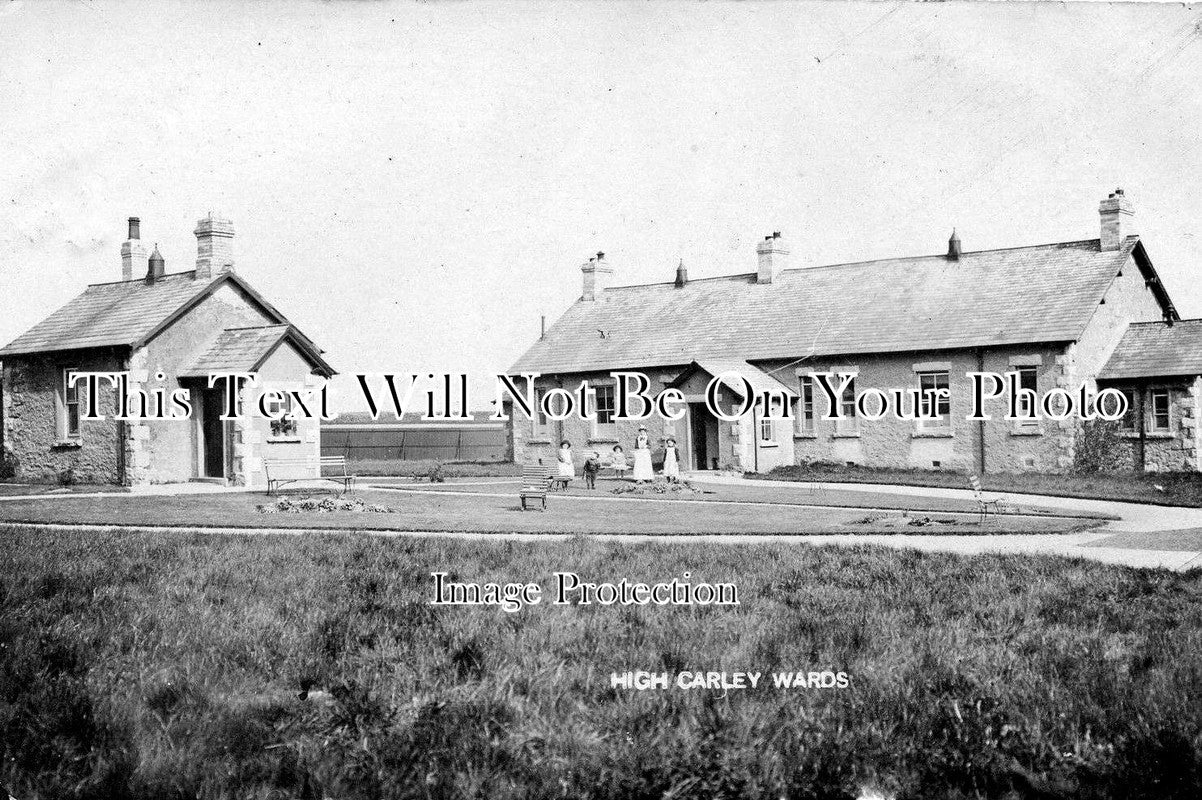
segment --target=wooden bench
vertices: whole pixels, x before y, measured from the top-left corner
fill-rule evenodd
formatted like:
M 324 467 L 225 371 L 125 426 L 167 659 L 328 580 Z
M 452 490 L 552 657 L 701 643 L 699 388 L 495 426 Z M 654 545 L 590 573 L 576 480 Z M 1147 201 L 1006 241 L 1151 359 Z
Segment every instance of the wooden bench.
M 983 523 L 986 517 L 991 511 L 995 514 L 1000 512 L 1001 503 L 1002 497 L 997 497 L 989 498 L 984 495 L 981 482 L 979 478 L 976 474 L 969 474 L 969 483 L 973 492 L 974 499 L 978 504 L 978 508 L 980 516 L 980 522 Z
M 527 500 L 536 499 L 540 501 L 542 510 L 546 511 L 546 500 L 550 479 L 550 471 L 547 467 L 540 465 L 528 465 L 523 467 L 521 488 L 519 494 L 522 510 L 527 510 Z
M 319 457 L 300 457 L 264 459 L 264 466 L 267 478 L 267 494 L 277 493 L 282 486 L 306 482 L 319 482 L 324 481 L 341 485 L 340 495 L 353 490 L 356 476 L 348 473 L 345 456 L 323 456 Z M 326 474 L 327 470 L 333 470 L 337 474 Z

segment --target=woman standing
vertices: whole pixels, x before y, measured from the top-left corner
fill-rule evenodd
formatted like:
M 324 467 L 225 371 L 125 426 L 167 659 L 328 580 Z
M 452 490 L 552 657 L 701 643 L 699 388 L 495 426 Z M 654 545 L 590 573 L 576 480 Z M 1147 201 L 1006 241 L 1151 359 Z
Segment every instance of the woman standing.
M 562 440 L 558 455 L 558 475 L 561 477 L 574 478 L 574 465 L 570 441 Z
M 674 438 L 670 437 L 666 440 L 663 470 L 663 474 L 668 481 L 672 482 L 678 482 L 680 475 L 677 454 L 676 442 Z
M 633 474 L 633 479 L 637 482 L 652 481 L 654 477 L 651 460 L 651 451 L 645 426 L 640 426 L 635 442 Z

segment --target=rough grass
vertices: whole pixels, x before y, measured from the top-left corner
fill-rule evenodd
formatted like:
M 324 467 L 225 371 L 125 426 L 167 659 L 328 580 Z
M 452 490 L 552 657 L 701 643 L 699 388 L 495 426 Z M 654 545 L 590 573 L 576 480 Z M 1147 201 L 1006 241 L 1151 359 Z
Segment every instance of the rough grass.
M 1197 797 L 1202 780 L 1202 574 L 1143 571 L 1041 557 L 956 557 L 894 550 L 702 545 L 689 550 L 655 544 L 447 542 L 342 536 L 226 537 L 20 533 L 0 534 L 0 780 L 18 797 L 586 798 L 853 797 L 868 788 L 907 797 Z M 428 572 L 449 569 L 459 580 L 548 581 L 554 570 L 572 569 L 591 579 L 666 579 L 690 571 L 695 579 L 735 581 L 743 604 L 735 608 L 537 606 L 512 615 L 492 608 L 431 607 Z M 846 670 L 853 678 L 847 690 L 623 691 L 609 688 L 610 671 L 637 670 Z
M 1024 493 L 1055 496 L 1181 506 L 1202 507 L 1202 473 L 1143 473 L 1061 474 L 1025 472 L 1021 473 L 990 473 L 980 476 L 983 488 L 990 491 Z M 968 478 L 965 472 L 871 467 L 818 462 L 813 464 L 779 467 L 765 474 L 748 473 L 745 477 L 752 479 L 893 484 L 963 489 L 968 488 Z

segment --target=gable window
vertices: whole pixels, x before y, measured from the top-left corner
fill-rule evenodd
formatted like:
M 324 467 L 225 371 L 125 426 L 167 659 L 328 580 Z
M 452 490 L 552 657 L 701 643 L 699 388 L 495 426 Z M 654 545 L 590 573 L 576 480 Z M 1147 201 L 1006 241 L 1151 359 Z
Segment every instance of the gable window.
M 1015 421 L 1016 427 L 1029 429 L 1038 427 L 1039 423 L 1035 415 L 1035 398 L 1030 395 L 1020 394 L 1018 401 L 1018 410 L 1020 419 Z M 1019 389 L 1037 392 L 1037 372 L 1035 367 L 1020 367 L 1016 370 L 1019 376 Z
M 813 435 L 815 431 L 814 400 L 814 390 L 813 379 L 808 376 L 799 376 L 799 392 L 798 409 L 795 432 L 801 435 Z
M 836 434 L 853 434 L 858 432 L 858 420 L 856 414 L 856 405 L 855 401 L 856 391 L 855 378 L 851 378 L 839 401 L 842 417 L 836 420 Z
M 949 373 L 945 371 L 919 373 L 919 379 L 921 395 L 921 417 L 918 421 L 918 428 L 925 430 L 947 430 L 951 429 L 949 383 Z
M 293 398 L 290 392 L 281 392 L 285 398 L 278 406 L 284 413 L 284 417 L 280 419 L 274 419 L 270 421 L 271 439 L 278 441 L 287 441 L 299 438 L 299 428 L 297 419 L 293 416 Z
M 80 418 L 80 409 L 82 381 L 77 382 L 74 386 L 70 386 L 70 378 L 76 372 L 76 368 L 66 368 L 62 370 L 61 381 L 57 395 L 58 427 L 58 432 L 61 439 L 74 441 L 81 439 Z
M 1150 407 L 1149 430 L 1153 432 L 1168 432 L 1170 428 L 1170 399 L 1169 390 L 1162 388 L 1157 388 L 1150 391 Z
M 614 422 L 615 408 L 615 387 L 611 385 L 600 385 L 595 387 L 595 411 L 594 436 L 601 438 L 615 438 L 617 433 Z

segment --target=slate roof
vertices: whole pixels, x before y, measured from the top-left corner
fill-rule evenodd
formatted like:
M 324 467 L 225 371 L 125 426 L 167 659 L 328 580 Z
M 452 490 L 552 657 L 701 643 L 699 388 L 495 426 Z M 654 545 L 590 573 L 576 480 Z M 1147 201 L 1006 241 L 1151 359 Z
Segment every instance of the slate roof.
M 694 362 L 679 375 L 672 385 L 681 385 L 695 369 L 702 369 L 712 377 L 723 375 L 734 374 L 747 381 L 756 397 L 761 396 L 766 392 L 797 398 L 797 392 L 769 373 L 744 361 L 730 360 L 706 360 L 698 362 Z M 741 380 L 723 379 L 722 384 L 742 398 L 746 388 Z
M 1117 251 L 1101 251 L 1098 239 L 1016 248 L 963 253 L 957 262 L 937 255 L 784 270 L 772 284 L 757 284 L 754 273 L 691 281 L 682 287 L 667 283 L 606 289 L 601 302 L 576 302 L 510 369 L 511 374 L 527 371 L 550 373 L 682 365 L 698 360 L 758 360 L 823 355 L 919 351 L 1039 342 L 1076 341 L 1113 280 L 1132 253 L 1170 314 L 1176 315 L 1137 237 L 1129 237 Z
M 235 273 L 225 273 L 206 283 L 195 282 L 193 272 L 165 274 L 150 285 L 143 279 L 90 285 L 79 295 L 0 350 L 0 357 L 99 347 L 123 346 L 140 347 L 222 285 L 232 283 L 258 304 L 275 323 L 288 323 L 285 317 Z
M 1125 379 L 1153 377 L 1202 375 L 1202 319 L 1177 321 L 1172 325 L 1162 322 L 1131 323 L 1098 377 L 1102 379 Z
M 181 377 L 207 377 L 210 373 L 235 371 L 244 372 L 257 371 L 272 353 L 285 341 L 291 341 L 317 371 L 328 376 L 335 373 L 322 358 L 319 351 L 290 325 L 285 324 L 230 328 L 223 330 L 206 351 L 199 356 L 194 363 L 179 373 Z

